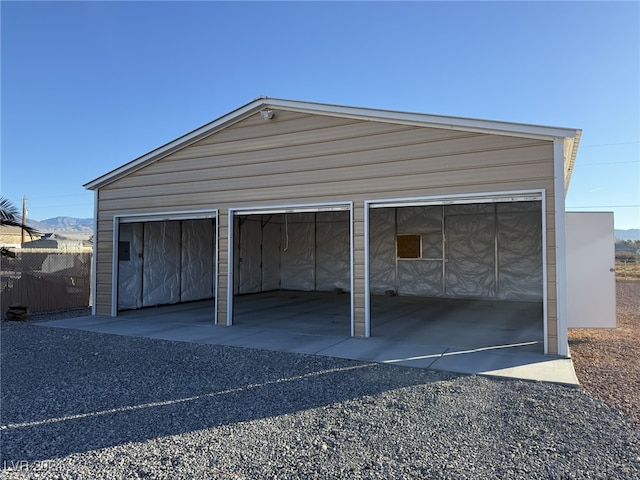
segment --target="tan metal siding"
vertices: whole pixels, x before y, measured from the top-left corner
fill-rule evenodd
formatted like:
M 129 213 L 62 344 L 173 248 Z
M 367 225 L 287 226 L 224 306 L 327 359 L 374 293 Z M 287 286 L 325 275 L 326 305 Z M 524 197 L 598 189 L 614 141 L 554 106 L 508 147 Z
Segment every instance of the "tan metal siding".
M 220 262 L 218 280 L 218 322 L 224 324 L 226 320 L 227 240 L 227 208 L 350 201 L 355 202 L 354 247 L 355 260 L 356 330 L 360 335 L 364 330 L 364 237 L 363 208 L 364 200 L 534 189 L 547 189 L 547 227 L 548 291 L 555 291 L 555 248 L 553 143 L 549 141 L 430 128 L 279 111 L 275 111 L 274 120 L 266 121 L 256 114 L 107 185 L 99 191 L 97 309 L 100 314 L 110 310 L 112 217 L 116 214 L 220 209 Z M 555 304 L 549 303 L 549 339 L 555 335 Z
M 539 181 L 544 180 L 544 165 L 539 162 L 531 164 L 499 165 L 488 167 L 459 167 L 452 170 L 432 171 L 414 166 L 398 166 L 403 173 L 390 173 L 391 167 L 379 168 L 375 165 L 366 168 L 366 172 L 362 173 L 363 167 L 344 168 L 311 172 L 271 175 L 238 177 L 225 180 L 199 181 L 166 184 L 162 186 L 135 187 L 107 192 L 103 200 L 104 207 L 120 210 L 135 202 L 138 207 L 154 206 L 161 200 L 166 205 L 174 205 L 173 197 L 193 198 L 186 203 L 200 203 L 206 199 L 217 204 L 222 202 L 233 203 L 251 198 L 256 201 L 267 202 L 289 198 L 309 197 L 311 192 L 323 197 L 330 195 L 374 195 L 381 191 L 392 192 L 415 188 L 428 189 L 432 187 L 447 187 L 452 188 L 473 185 L 491 184 L 495 185 L 512 183 L 514 178 L 526 178 Z M 162 199 L 156 197 L 160 187 L 163 192 Z M 251 190 L 250 197 L 246 193 Z
M 329 117 L 321 115 L 310 115 L 302 113 L 281 110 L 276 112 L 275 119 L 270 121 L 263 120 L 260 114 L 252 115 L 220 131 L 197 142 L 195 146 L 210 144 L 217 144 L 239 140 L 244 141 L 256 138 L 272 136 L 276 134 L 311 131 L 329 127 L 356 123 L 354 119 Z
M 318 183 L 324 178 L 342 178 L 346 175 L 371 179 L 384 178 L 389 175 L 418 172 L 432 173 L 470 169 L 482 169 L 489 165 L 504 167 L 526 164 L 533 165 L 548 160 L 545 143 L 529 141 L 523 144 L 522 140 L 505 137 L 477 136 L 444 141 L 434 145 L 427 143 L 407 145 L 404 140 L 397 145 L 391 147 L 371 142 L 368 149 L 335 153 L 309 154 L 315 146 L 307 146 L 307 155 L 287 160 L 286 147 L 259 153 L 248 153 L 231 161 L 228 155 L 218 158 L 210 158 L 204 163 L 197 159 L 197 167 L 192 168 L 193 161 L 171 162 L 175 167 L 167 172 L 165 160 L 156 165 L 152 165 L 117 182 L 117 192 L 134 198 L 148 195 L 156 187 L 170 184 L 174 187 L 173 192 L 179 192 L 181 187 L 211 189 L 212 183 L 218 188 L 233 190 L 246 185 L 251 188 L 259 183 L 282 186 L 300 183 Z M 115 190 L 113 185 L 103 190 L 104 198 L 109 198 L 109 193 Z
M 313 144 L 317 144 L 321 147 L 334 149 L 340 152 L 342 144 L 357 141 L 366 142 L 373 135 L 384 135 L 396 131 L 407 131 L 407 126 L 377 124 L 371 125 L 360 124 L 336 126 L 310 132 L 299 132 L 283 134 L 274 133 L 273 135 L 247 140 L 211 144 L 197 145 L 192 146 L 188 152 L 184 150 L 177 152 L 166 158 L 167 160 L 178 161 L 187 158 L 198 158 L 227 155 L 239 157 L 247 153 L 282 147 L 287 147 L 286 156 L 293 158 L 298 154 L 304 156 L 308 153 L 304 147 Z M 320 145 L 327 142 L 332 142 L 334 146 L 328 145 Z M 460 132 L 454 132 L 455 135 L 460 136 Z M 332 153 L 330 151 L 320 153 Z M 388 136 L 393 138 L 393 134 Z
M 113 223 L 112 219 L 99 212 L 97 226 L 97 230 L 94 235 L 96 262 L 96 292 L 95 299 L 96 313 L 99 315 L 111 315 L 111 292 L 112 270 L 112 249 Z
M 228 259 L 228 247 L 229 243 L 228 226 L 228 215 L 226 210 L 219 212 L 218 219 L 218 230 L 219 262 L 217 284 L 218 282 L 217 300 L 218 308 L 216 321 L 218 325 L 226 325 L 227 321 L 227 314 L 228 308 L 227 303 Z
M 364 268 L 359 268 L 360 266 L 364 267 L 364 262 L 365 256 L 364 251 L 365 247 L 364 202 L 356 202 L 353 207 L 353 255 L 355 268 L 353 276 L 354 292 L 354 334 L 357 336 L 365 336 L 365 283 Z

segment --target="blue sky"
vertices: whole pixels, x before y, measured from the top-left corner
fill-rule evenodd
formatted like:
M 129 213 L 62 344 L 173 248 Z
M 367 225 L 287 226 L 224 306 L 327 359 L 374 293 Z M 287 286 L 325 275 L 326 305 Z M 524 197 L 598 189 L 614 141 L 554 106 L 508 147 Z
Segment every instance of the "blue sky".
M 92 217 L 94 196 L 81 185 L 262 95 L 277 98 L 584 129 L 567 201 L 567 210 L 615 211 L 616 229 L 640 228 L 640 4 L 636 2 L 502 2 L 492 3 L 476 2 L 318 2 L 1 2 L 1 192 L 18 206 L 27 195 L 30 218 L 40 220 L 56 216 Z

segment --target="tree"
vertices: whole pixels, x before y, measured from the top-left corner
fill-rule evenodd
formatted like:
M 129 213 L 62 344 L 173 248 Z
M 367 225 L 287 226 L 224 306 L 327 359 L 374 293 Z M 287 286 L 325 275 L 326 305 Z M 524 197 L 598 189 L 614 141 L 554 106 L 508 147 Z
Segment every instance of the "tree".
M 18 210 L 9 200 L 3 197 L 0 197 L 0 226 L 19 227 L 32 238 L 33 236 L 39 233 L 36 229 L 22 224 L 22 222 L 18 221 Z M 0 247 L 0 255 L 3 257 L 15 257 L 14 253 L 5 247 Z

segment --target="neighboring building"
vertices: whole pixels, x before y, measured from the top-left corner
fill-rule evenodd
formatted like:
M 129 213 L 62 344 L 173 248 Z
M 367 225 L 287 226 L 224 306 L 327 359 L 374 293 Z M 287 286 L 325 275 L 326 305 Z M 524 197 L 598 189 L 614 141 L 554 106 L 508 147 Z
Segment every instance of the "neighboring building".
M 615 253 L 619 253 L 623 252 L 628 253 L 635 255 L 639 254 L 639 249 L 630 244 L 626 243 L 615 242 Z
M 22 232 L 20 227 L 8 226 L 0 226 L 0 247 L 3 247 L 13 249 L 17 249 L 21 248 L 22 236 Z M 31 237 L 27 234 L 25 234 L 25 238 L 29 240 L 35 240 L 41 237 L 40 233 Z
M 71 238 L 55 233 L 45 233 L 40 239 L 22 243 L 22 249 L 49 249 L 67 252 L 83 252 L 92 250 L 92 243 L 80 238 Z
M 21 237 L 18 226 L 13 233 L 14 243 L 7 256 L 2 259 L 1 280 L 2 284 L 0 305 L 10 306 L 15 305 L 28 306 L 31 313 L 78 308 L 86 308 L 91 300 L 90 286 L 93 244 L 87 240 L 67 238 L 58 234 L 47 233 L 34 235 L 31 241 L 20 243 Z M 1 227 L 0 234 L 4 231 L 12 227 Z M 0 246 L 8 246 L 7 242 Z M 6 239 L 12 240 L 11 236 Z
M 567 355 L 565 236 L 565 198 L 581 135 L 580 130 L 329 105 L 277 99 L 260 98 L 86 184 L 94 192 L 97 215 L 94 314 L 116 316 L 120 310 L 203 299 L 213 300 L 212 322 L 231 326 L 236 295 L 274 290 L 345 291 L 351 295 L 350 326 L 353 336 L 370 336 L 372 296 L 387 295 L 538 302 L 546 353 Z

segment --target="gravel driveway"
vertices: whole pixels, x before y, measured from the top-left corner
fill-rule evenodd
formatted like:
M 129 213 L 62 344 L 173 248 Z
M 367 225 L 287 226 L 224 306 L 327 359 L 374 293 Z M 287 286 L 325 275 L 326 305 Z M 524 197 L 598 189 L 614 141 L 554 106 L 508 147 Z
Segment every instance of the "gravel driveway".
M 296 354 L 118 336 L 37 326 L 31 323 L 3 322 L 1 329 L 1 452 L 2 478 L 111 478 L 231 478 L 235 479 L 338 478 L 471 478 L 601 478 L 640 479 L 639 432 L 623 417 L 583 391 L 555 385 L 486 378 Z

